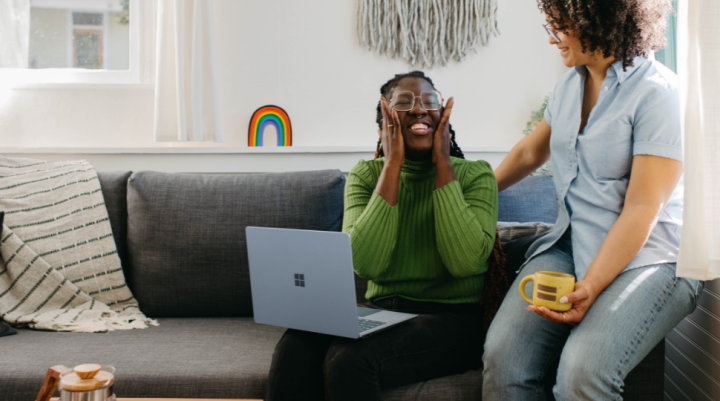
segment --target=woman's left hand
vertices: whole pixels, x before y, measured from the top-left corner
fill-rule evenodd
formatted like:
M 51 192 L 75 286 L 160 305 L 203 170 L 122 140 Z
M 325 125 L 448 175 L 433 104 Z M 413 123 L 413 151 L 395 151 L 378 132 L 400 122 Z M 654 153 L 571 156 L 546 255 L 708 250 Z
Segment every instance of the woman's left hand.
M 592 305 L 599 294 L 594 288 L 591 281 L 581 280 L 575 283 L 575 291 L 566 295 L 565 303 L 573 303 L 573 308 L 564 313 L 552 311 L 546 307 L 539 307 L 532 305 L 525 308 L 534 312 L 552 322 L 557 323 L 566 323 L 574 326 L 580 323 L 587 312 Z
M 455 100 L 451 97 L 447 102 L 442 116 L 435 130 L 435 134 L 433 143 L 432 158 L 432 162 L 436 165 L 439 163 L 450 163 L 450 151 L 451 135 L 449 129 L 449 120 Z

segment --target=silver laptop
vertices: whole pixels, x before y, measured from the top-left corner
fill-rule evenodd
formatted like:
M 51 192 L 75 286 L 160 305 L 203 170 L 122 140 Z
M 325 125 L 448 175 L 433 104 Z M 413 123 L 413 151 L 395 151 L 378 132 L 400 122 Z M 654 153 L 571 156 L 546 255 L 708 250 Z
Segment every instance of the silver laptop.
M 357 307 L 350 238 L 347 233 L 272 228 L 247 227 L 246 231 L 253 306 L 255 322 L 263 324 L 352 338 L 360 338 L 418 316 L 411 314 Z

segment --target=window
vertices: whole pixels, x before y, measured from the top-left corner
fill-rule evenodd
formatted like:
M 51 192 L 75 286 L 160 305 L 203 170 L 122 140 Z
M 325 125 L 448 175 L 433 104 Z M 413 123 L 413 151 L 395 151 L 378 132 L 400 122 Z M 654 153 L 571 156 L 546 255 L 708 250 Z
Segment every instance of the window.
M 11 31 L 17 40 L 0 42 L 0 83 L 9 86 L 52 83 L 151 83 L 154 72 L 154 23 L 156 2 L 147 0 L 18 0 L 12 6 L 14 15 L 4 19 L 0 14 L 0 31 Z
M 677 51 L 676 47 L 677 43 L 677 15 L 675 14 L 670 16 L 665 35 L 667 40 L 667 44 L 666 48 L 659 50 L 656 55 L 656 59 L 673 71 L 677 73 Z M 677 0 L 674 0 L 673 3 L 676 13 L 678 8 Z
M 80 3 L 76 0 L 52 0 L 51 2 L 39 0 L 30 0 L 28 68 L 34 69 L 47 68 L 75 68 L 125 70 L 129 69 L 129 39 L 130 35 L 129 22 L 129 0 L 111 0 L 84 2 Z

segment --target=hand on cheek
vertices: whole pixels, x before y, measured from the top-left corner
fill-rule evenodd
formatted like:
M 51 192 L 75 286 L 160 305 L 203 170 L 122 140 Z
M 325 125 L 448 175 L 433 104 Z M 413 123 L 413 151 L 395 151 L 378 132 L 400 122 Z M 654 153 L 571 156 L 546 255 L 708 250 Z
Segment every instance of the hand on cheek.
M 381 97 L 381 108 L 383 119 L 382 124 L 383 128 L 381 136 L 381 142 L 386 162 L 386 165 L 400 167 L 404 164 L 405 154 L 405 149 L 404 140 L 400 123 L 396 110 L 390 108 L 385 99 Z
M 432 162 L 436 165 L 439 163 L 450 163 L 450 149 L 451 135 L 449 129 L 449 121 L 454 103 L 454 100 L 451 96 L 448 100 L 439 123 L 435 130 L 434 135 L 432 157 Z

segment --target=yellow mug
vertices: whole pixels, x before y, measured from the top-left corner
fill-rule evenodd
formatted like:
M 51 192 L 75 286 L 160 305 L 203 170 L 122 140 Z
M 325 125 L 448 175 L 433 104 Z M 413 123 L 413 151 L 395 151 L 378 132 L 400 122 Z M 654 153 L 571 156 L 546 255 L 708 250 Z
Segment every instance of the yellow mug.
M 520 283 L 519 290 L 522 297 L 527 303 L 540 307 L 544 306 L 551 310 L 563 312 L 572 309 L 572 303 L 560 303 L 559 300 L 564 296 L 574 291 L 575 283 L 575 276 L 568 274 L 549 271 L 538 271 L 533 274 L 526 276 Z M 533 299 L 529 298 L 525 291 L 525 286 L 528 281 L 533 281 Z

